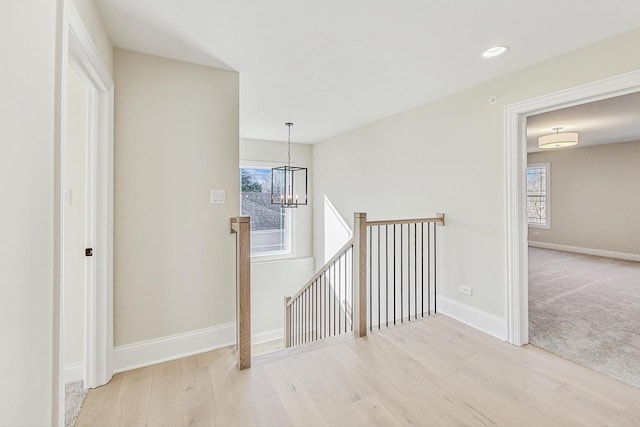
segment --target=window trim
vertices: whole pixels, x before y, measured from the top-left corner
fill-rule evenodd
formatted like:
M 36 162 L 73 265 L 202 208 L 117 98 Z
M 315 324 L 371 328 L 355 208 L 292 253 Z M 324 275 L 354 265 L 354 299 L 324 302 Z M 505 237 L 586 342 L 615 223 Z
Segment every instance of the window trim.
M 295 214 L 295 209 L 289 208 L 285 208 L 285 221 L 288 232 L 286 234 L 288 251 L 272 251 L 263 253 L 251 254 L 250 257 L 252 262 L 268 262 L 288 259 L 292 259 L 296 257 L 296 248 L 294 234 L 296 225 Z M 239 178 L 241 181 L 241 169 L 272 169 L 273 167 L 282 166 L 281 162 L 246 160 L 239 161 Z M 242 188 L 240 186 L 240 204 L 239 208 L 241 209 Z
M 534 223 L 528 223 L 528 214 L 526 215 L 527 219 L 527 224 L 529 228 L 544 229 L 548 230 L 551 229 L 551 187 L 550 183 L 551 179 L 551 173 L 550 162 L 544 162 L 542 163 L 528 164 L 526 168 L 525 181 L 527 176 L 529 168 L 544 168 L 546 175 L 546 195 L 545 193 L 546 201 L 546 220 L 544 224 Z M 526 182 L 525 184 L 525 196 L 528 200 L 528 192 L 526 188 Z

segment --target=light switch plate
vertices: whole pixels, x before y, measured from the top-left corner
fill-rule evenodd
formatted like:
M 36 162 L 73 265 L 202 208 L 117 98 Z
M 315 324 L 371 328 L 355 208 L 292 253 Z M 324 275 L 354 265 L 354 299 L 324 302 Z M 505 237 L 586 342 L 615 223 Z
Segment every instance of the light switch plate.
M 226 199 L 226 194 L 225 190 L 210 190 L 210 204 L 224 204 Z

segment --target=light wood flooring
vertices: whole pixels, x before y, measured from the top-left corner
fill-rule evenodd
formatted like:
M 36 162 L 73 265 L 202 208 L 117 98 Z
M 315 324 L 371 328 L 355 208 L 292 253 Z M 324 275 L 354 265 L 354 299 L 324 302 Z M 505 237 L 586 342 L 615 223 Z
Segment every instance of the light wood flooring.
M 442 315 L 436 316 L 378 332 L 361 339 L 344 338 L 295 350 L 287 350 L 254 358 L 252 369 L 236 371 L 232 349 L 228 348 L 118 374 L 105 386 L 89 391 L 76 426 L 166 426 L 341 425 L 346 426 L 369 425 L 389 426 L 402 425 L 438 426 L 444 425 L 557 426 L 640 426 L 640 390 L 629 386 L 532 346 L 517 347 L 506 344 Z

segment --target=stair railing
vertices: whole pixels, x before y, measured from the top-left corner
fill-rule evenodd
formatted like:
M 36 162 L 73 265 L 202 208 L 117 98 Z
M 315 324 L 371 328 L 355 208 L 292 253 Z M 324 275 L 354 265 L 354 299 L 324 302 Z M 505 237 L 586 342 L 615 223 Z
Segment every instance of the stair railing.
M 444 226 L 444 214 L 439 213 L 433 218 L 424 218 L 367 222 L 367 240 L 368 248 L 364 272 L 367 276 L 367 289 L 368 303 L 365 304 L 368 314 L 367 324 L 370 331 L 418 319 L 437 311 L 436 295 L 437 291 L 437 226 Z
M 351 306 L 353 299 L 353 277 L 352 273 L 353 259 L 353 238 L 339 250 L 293 297 L 285 297 L 285 346 L 290 347 L 350 332 L 353 328 Z
M 436 226 L 444 226 L 444 214 L 440 213 L 431 218 L 377 221 L 368 221 L 366 213 L 359 212 L 354 214 L 354 237 L 333 257 L 292 297 L 285 297 L 285 347 L 308 343 L 352 331 L 355 337 L 365 336 L 370 331 L 417 319 L 436 311 L 437 272 L 436 267 Z
M 237 344 L 236 359 L 237 368 L 241 370 L 251 367 L 251 285 L 250 232 L 250 217 L 245 216 L 231 218 L 231 232 L 235 233 L 236 239 L 236 340 Z

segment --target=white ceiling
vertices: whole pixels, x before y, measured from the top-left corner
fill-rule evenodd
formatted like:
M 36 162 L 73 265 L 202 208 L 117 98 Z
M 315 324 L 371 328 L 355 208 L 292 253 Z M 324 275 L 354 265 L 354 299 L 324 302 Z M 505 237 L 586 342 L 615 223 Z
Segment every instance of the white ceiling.
M 616 97 L 528 117 L 527 122 L 527 152 L 543 151 L 538 148 L 537 141 L 538 137 L 556 132 L 552 128 L 562 127 L 561 132 L 579 132 L 579 143 L 577 147 L 631 141 L 640 141 L 640 92 Z
M 316 142 L 414 107 L 613 35 L 640 27 L 640 0 L 586 1 L 582 0 L 210 0 L 98 0 L 111 38 L 116 47 L 233 70 L 240 71 L 240 137 L 273 140 L 286 140 L 285 122 L 293 121 L 292 138 L 293 142 Z M 497 43 L 512 46 L 508 55 L 488 60 L 480 56 L 485 49 Z

